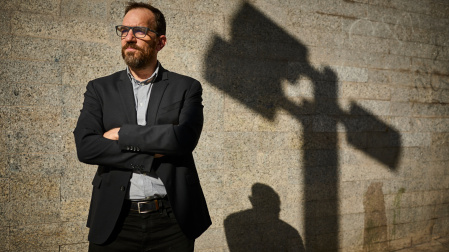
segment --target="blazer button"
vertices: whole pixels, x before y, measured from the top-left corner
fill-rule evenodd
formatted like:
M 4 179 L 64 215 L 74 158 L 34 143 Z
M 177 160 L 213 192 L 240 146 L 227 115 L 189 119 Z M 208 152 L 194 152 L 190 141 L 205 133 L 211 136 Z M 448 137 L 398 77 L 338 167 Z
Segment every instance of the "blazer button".
M 125 191 L 125 187 L 123 186 L 121 186 L 120 190 L 123 191 Z

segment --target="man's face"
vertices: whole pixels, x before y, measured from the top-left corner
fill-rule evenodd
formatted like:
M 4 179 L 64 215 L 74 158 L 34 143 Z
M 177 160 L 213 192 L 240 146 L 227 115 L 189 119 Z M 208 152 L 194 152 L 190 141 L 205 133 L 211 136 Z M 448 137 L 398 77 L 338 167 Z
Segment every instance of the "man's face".
M 157 61 L 157 51 L 163 48 L 158 49 L 158 39 L 156 34 L 150 31 L 147 34 L 144 38 L 136 38 L 131 29 L 127 35 L 127 36 L 121 39 L 122 52 L 122 56 L 126 64 L 133 69 L 141 69 L 152 63 Z M 155 19 L 154 15 L 150 10 L 142 8 L 137 8 L 129 11 L 125 16 L 122 24 L 126 26 L 138 26 L 147 27 L 155 31 Z

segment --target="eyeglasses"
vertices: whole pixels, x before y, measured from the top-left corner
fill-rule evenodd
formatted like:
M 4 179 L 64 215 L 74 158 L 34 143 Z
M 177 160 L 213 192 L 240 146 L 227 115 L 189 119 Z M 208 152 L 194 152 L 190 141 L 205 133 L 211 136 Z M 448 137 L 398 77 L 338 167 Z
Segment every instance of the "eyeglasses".
M 155 31 L 146 27 L 141 27 L 137 26 L 133 27 L 121 25 L 117 25 L 119 26 L 116 26 L 116 31 L 117 35 L 123 38 L 127 36 L 130 30 L 132 30 L 134 37 L 139 38 L 143 38 L 147 35 L 148 31 L 150 31 L 154 33 L 158 36 L 160 34 Z

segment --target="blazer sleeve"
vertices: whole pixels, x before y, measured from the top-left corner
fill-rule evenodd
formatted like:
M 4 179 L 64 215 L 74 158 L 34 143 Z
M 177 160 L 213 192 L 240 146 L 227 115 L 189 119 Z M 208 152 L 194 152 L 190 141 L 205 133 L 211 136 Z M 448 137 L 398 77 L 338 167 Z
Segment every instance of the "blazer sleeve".
M 93 81 L 88 83 L 84 97 L 84 103 L 74 133 L 77 154 L 80 161 L 85 163 L 112 167 L 117 168 L 130 169 L 138 171 L 149 171 L 154 157 L 148 153 L 125 152 L 121 150 L 117 141 L 110 140 L 103 137 L 105 130 L 103 124 L 103 117 L 101 97 L 97 92 Z
M 174 123 L 164 123 L 153 125 L 143 126 L 127 124 L 122 126 L 119 132 L 119 138 L 118 142 L 122 150 L 133 150 L 144 153 L 156 153 L 166 155 L 176 155 L 191 154 L 199 140 L 203 125 L 203 121 L 202 88 L 200 83 L 196 80 L 188 78 L 192 81 L 187 90 L 178 90 L 183 93 L 181 108 L 179 112 L 178 122 Z

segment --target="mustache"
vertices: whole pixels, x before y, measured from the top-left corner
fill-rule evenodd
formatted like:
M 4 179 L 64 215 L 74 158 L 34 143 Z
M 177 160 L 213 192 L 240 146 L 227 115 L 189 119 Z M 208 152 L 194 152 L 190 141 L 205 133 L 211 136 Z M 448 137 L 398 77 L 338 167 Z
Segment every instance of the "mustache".
M 127 43 L 122 47 L 123 50 L 127 50 L 125 49 L 129 48 L 135 49 L 141 51 L 143 50 L 135 44 Z

